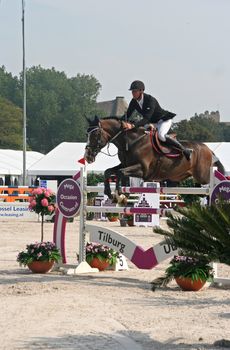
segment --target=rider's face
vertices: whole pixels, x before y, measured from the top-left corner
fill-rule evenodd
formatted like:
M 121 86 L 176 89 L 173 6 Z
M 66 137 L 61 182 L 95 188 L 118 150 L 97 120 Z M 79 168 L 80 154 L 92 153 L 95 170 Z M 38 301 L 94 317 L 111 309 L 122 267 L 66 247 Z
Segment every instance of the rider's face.
M 132 95 L 135 100 L 140 100 L 142 96 L 143 92 L 143 90 L 132 90 Z

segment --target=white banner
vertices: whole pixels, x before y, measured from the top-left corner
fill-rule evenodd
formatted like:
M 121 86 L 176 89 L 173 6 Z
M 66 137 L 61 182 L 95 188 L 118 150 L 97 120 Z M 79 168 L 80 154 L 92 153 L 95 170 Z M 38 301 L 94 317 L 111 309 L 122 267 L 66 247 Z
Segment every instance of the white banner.
M 38 220 L 38 215 L 35 213 L 30 211 L 29 208 L 29 203 L 27 202 L 0 202 L 0 220 L 5 220 L 3 221 L 12 220 L 19 220 L 34 221 Z

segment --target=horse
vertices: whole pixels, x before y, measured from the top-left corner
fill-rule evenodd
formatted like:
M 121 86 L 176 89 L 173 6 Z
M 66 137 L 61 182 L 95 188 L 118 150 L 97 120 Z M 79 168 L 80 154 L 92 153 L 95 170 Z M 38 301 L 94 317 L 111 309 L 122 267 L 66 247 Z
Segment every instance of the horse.
M 93 120 L 87 119 L 89 126 L 87 130 L 88 139 L 85 150 L 84 158 L 89 163 L 94 162 L 97 155 L 105 146 L 112 143 L 117 147 L 120 164 L 112 168 L 107 169 L 104 174 L 104 192 L 109 198 L 113 198 L 108 180 L 111 174 L 116 174 L 118 179 L 116 189 L 119 189 L 119 181 L 125 177 L 135 177 L 143 179 L 145 181 L 164 181 L 169 180 L 173 182 L 179 182 L 189 177 L 193 177 L 196 182 L 203 185 L 210 183 L 210 166 L 217 166 L 218 170 L 224 174 L 224 168 L 222 164 L 210 149 L 204 144 L 200 142 L 181 141 L 182 145 L 192 150 L 191 159 L 187 160 L 181 152 L 177 151 L 177 154 L 166 154 L 156 150 L 150 136 L 143 127 L 126 129 L 127 124 L 121 118 L 115 117 L 98 118 L 96 115 Z

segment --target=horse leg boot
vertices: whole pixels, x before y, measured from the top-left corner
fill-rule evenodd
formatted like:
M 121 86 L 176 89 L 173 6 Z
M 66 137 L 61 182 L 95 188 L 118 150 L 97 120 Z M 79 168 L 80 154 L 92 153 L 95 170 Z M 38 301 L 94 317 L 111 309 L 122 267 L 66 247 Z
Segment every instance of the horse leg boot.
M 192 150 L 189 149 L 184 147 L 178 140 L 172 138 L 167 135 L 165 136 L 166 138 L 166 143 L 168 146 L 172 146 L 182 151 L 183 154 L 189 162 L 190 159 L 191 157 Z

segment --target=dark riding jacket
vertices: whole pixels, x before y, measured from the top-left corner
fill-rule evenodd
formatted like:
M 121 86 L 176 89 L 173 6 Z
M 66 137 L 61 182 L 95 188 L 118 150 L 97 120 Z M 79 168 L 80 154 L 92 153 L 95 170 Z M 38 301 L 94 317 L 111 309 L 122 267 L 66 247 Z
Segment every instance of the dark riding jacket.
M 138 102 L 134 99 L 132 99 L 128 107 L 127 112 L 127 120 L 128 118 L 128 121 L 132 114 L 135 110 L 143 116 L 143 118 L 134 125 L 138 126 L 142 126 L 149 123 L 156 123 L 160 120 L 161 120 L 165 121 L 173 118 L 177 115 L 173 113 L 168 111 L 163 110 L 160 106 L 157 100 L 153 96 L 143 93 L 144 96 L 142 110 Z

